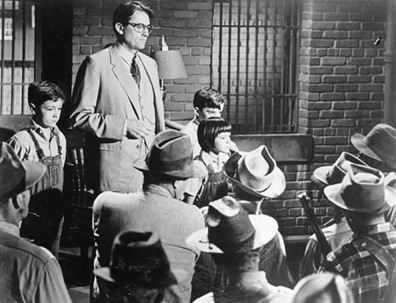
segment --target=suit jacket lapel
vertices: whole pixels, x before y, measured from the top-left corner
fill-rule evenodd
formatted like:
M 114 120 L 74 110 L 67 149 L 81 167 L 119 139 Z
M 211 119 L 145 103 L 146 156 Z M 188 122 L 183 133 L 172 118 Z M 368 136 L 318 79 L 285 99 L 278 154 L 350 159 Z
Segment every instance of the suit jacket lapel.
M 125 67 L 125 63 L 116 50 L 115 45 L 110 48 L 110 60 L 113 65 L 113 72 L 115 76 L 121 84 L 127 95 L 135 112 L 136 116 L 140 119 L 142 119 L 142 114 L 139 99 L 138 93 L 138 89 L 137 85 L 133 79 L 132 76 Z

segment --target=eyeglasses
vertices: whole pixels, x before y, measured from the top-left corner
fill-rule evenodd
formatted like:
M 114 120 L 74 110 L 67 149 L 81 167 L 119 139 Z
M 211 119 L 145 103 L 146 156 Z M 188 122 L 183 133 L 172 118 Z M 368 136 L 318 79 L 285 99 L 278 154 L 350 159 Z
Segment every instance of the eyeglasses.
M 153 30 L 154 28 L 155 27 L 150 24 L 149 25 L 145 25 L 140 23 L 132 23 L 128 22 L 128 24 L 132 26 L 137 33 L 141 33 L 145 31 L 147 29 L 149 35 Z

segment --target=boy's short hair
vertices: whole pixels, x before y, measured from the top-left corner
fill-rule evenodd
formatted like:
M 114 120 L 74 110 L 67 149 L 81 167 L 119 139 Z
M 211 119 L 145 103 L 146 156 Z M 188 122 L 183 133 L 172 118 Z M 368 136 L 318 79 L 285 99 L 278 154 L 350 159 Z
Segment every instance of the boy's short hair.
M 193 104 L 194 108 L 199 108 L 197 109 L 202 110 L 204 108 L 214 108 L 221 109 L 221 105 L 225 102 L 223 94 L 219 91 L 215 89 L 208 87 L 203 87 L 195 93 L 193 101 Z
M 116 31 L 115 26 L 116 23 L 120 23 L 125 26 L 128 25 L 129 19 L 136 11 L 142 11 L 144 12 L 149 16 L 150 20 L 154 18 L 154 14 L 152 9 L 141 2 L 139 1 L 126 1 L 123 3 L 119 4 L 116 8 L 113 13 L 113 29 L 117 37 L 121 35 Z
M 28 88 L 28 103 L 33 104 L 38 107 L 47 101 L 56 101 L 60 99 L 65 100 L 65 96 L 61 89 L 55 84 L 49 81 L 45 80 L 43 81 L 32 82 Z
M 221 133 L 226 132 L 231 132 L 231 127 L 232 129 L 231 123 L 219 117 L 211 117 L 204 120 L 199 124 L 197 132 L 198 141 L 203 151 L 208 152 L 214 147 L 215 138 Z

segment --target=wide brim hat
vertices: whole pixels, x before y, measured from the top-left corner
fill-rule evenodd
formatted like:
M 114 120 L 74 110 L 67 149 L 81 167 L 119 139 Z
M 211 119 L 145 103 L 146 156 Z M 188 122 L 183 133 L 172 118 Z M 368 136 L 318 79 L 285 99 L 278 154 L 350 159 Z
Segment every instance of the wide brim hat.
M 111 255 L 110 267 L 104 267 L 94 270 L 94 274 L 104 280 L 113 283 L 124 285 L 132 283 L 152 288 L 158 288 L 170 286 L 179 283 L 173 271 L 171 271 L 168 259 L 160 241 L 156 233 L 148 232 L 138 232 L 131 230 L 126 230 L 119 233 L 114 240 Z
M 353 155 L 347 152 L 342 152 L 333 165 L 327 166 L 323 166 L 316 169 L 311 177 L 312 182 L 319 187 L 326 185 L 330 185 L 334 184 L 341 183 L 344 177 L 347 173 L 346 168 L 345 168 L 348 162 L 354 163 L 362 165 L 367 165 L 365 162 Z
M 266 146 L 263 145 L 252 151 L 248 152 L 237 152 L 232 155 L 225 164 L 224 170 L 228 178 L 232 183 L 238 189 L 253 197 L 260 199 L 265 198 L 273 198 L 277 197 L 283 193 L 286 187 L 286 180 L 284 174 L 277 166 L 275 161 L 269 153 Z M 265 166 L 270 169 L 266 172 L 260 170 Z
M 373 127 L 367 135 L 365 136 L 359 133 L 355 133 L 351 138 L 351 143 L 358 151 L 367 156 L 383 163 L 392 168 L 396 170 L 396 129 L 384 123 L 380 123 Z
M 370 167 L 352 163 L 348 164 L 348 173 L 340 184 L 329 185 L 324 189 L 324 193 L 328 200 L 342 209 L 358 213 L 365 213 L 369 214 L 382 213 L 388 211 L 396 198 L 396 192 L 390 187 L 385 184 L 385 179 L 383 173 L 376 169 Z
M 216 254 L 231 253 L 229 252 L 237 253 L 258 248 L 270 242 L 276 235 L 278 231 L 278 222 L 273 218 L 264 214 L 256 215 L 249 215 L 244 211 L 236 200 L 228 196 L 209 203 L 209 214 L 211 206 L 216 209 L 221 213 L 220 217 L 229 219 L 232 218 L 228 225 L 211 227 L 209 222 L 207 227 L 197 231 L 187 237 L 186 241 L 189 246 L 203 252 Z M 212 231 L 216 228 L 219 233 L 217 235 L 218 242 L 224 242 L 224 247 L 227 247 L 227 250 L 221 248 L 210 240 Z M 251 239 L 246 241 L 247 245 L 242 244 L 237 239 L 232 240 L 230 236 L 238 235 L 238 237 L 246 239 L 250 234 L 254 235 Z M 244 220 L 248 220 L 249 224 L 243 223 Z M 235 226 L 233 224 L 242 224 L 243 225 Z M 229 234 L 227 229 L 230 229 Z
M 13 197 L 34 186 L 45 174 L 47 169 L 45 165 L 37 161 L 28 161 L 22 162 L 18 157 L 13 149 L 6 142 L 1 142 L 0 171 L 0 198 L 5 199 Z
M 189 136 L 179 131 L 171 130 L 165 130 L 158 134 L 155 138 L 152 146 L 147 157 L 146 161 L 139 160 L 133 164 L 136 169 L 174 178 L 177 179 L 184 179 L 201 177 L 207 174 L 207 170 L 201 162 L 193 160 L 193 150 L 190 138 Z

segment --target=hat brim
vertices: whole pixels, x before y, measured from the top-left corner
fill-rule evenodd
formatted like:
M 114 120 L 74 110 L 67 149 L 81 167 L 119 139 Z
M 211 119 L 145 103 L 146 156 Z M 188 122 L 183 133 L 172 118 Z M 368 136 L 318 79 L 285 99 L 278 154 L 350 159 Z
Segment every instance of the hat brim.
M 245 185 L 236 179 L 228 175 L 227 176 L 232 183 L 241 190 L 245 192 L 250 195 L 255 196 L 261 199 L 264 198 L 275 198 L 282 194 L 284 191 L 286 187 L 286 182 L 285 177 L 282 171 L 277 167 L 275 167 L 274 170 L 274 176 L 273 180 L 271 184 L 268 188 L 263 191 L 257 191 Z
M 258 248 L 266 244 L 272 240 L 276 235 L 278 231 L 278 225 L 277 221 L 273 218 L 269 216 L 261 214 L 262 215 L 249 215 L 249 218 L 255 230 L 254 244 L 252 249 Z M 186 239 L 187 245 L 196 249 L 202 252 L 217 254 L 223 254 L 224 252 L 214 244 L 209 242 L 208 235 L 208 228 L 204 228 L 193 233 Z
M 198 178 L 206 175 L 207 174 L 207 170 L 203 163 L 200 161 L 194 160 L 193 162 L 182 170 L 166 171 L 161 171 L 153 169 L 150 169 L 145 161 L 139 161 L 133 164 L 134 168 L 135 168 L 143 172 L 149 172 L 154 173 L 159 175 L 168 176 L 178 179 Z
M 22 162 L 22 164 L 25 169 L 26 174 L 25 177 L 25 190 L 29 189 L 39 182 L 45 174 L 47 169 L 45 165 L 39 162 L 33 161 L 24 161 L 26 162 Z
M 387 186 L 385 188 L 385 202 L 380 209 L 374 211 L 371 209 L 358 208 L 354 208 L 347 206 L 341 194 L 341 188 L 342 184 L 330 185 L 324 188 L 324 193 L 328 200 L 334 204 L 342 209 L 354 212 L 371 214 L 378 213 L 382 213 L 388 211 L 393 203 L 394 199 L 396 199 L 396 192 L 391 188 Z
M 354 133 L 356 134 L 352 135 L 351 140 L 352 145 L 360 152 L 380 162 L 383 162 L 372 149 L 369 148 L 364 142 L 364 140 L 365 136 L 359 133 Z
M 130 280 L 130 279 L 126 281 L 118 281 L 114 279 L 111 275 L 111 271 L 109 267 L 102 267 L 104 268 L 99 268 L 94 270 L 93 273 L 98 277 L 106 281 L 117 284 L 124 285 L 134 282 L 138 284 L 140 283 L 137 281 Z M 163 277 L 160 282 L 157 283 L 156 287 L 161 288 L 159 287 L 164 287 L 176 284 L 178 284 L 178 280 L 173 273 L 175 271 L 170 271 L 169 274 Z M 178 279 L 183 281 L 188 274 L 186 271 L 179 270 L 175 270 L 176 273 L 181 273 L 178 275 L 182 278 Z
M 323 187 L 325 185 L 329 185 L 327 181 L 327 175 L 330 170 L 333 167 L 331 166 L 323 166 L 314 170 L 313 176 L 314 177 L 310 179 L 319 187 Z

